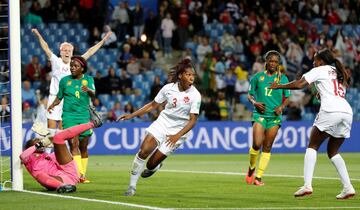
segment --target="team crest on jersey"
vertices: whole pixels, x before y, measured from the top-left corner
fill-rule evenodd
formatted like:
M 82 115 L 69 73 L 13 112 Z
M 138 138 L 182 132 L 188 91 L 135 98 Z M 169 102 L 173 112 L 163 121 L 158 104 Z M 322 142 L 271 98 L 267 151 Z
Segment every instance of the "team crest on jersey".
M 185 96 L 183 100 L 184 100 L 185 103 L 188 103 L 190 100 L 188 96 Z
M 275 83 L 278 83 L 279 82 L 279 78 L 277 76 L 274 80 Z
M 72 82 L 70 79 L 68 82 L 67 80 L 67 86 L 71 86 Z
M 264 81 L 264 76 L 260 76 L 260 81 Z
M 82 80 L 81 84 L 83 85 L 81 86 L 87 86 L 88 85 L 88 81 L 86 80 Z

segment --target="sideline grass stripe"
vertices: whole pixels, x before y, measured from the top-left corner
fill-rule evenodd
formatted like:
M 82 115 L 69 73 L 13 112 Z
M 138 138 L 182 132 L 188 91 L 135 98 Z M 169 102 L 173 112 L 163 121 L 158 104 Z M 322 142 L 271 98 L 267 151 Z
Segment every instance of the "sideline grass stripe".
M 168 170 L 164 169 L 163 171 L 161 168 L 161 172 L 168 172 L 173 173 L 171 172 L 178 173 L 184 173 L 203 174 L 209 174 L 228 175 L 234 175 L 245 176 L 246 174 L 247 173 L 229 172 L 220 172 L 202 171 L 197 171 L 179 170 Z M 296 178 L 303 178 L 303 176 L 293 175 L 289 175 L 271 174 L 266 174 L 266 176 L 271 177 L 277 177 Z M 339 178 L 335 177 L 322 177 L 314 176 L 313 178 L 317 179 L 330 180 L 340 180 Z M 352 181 L 360 181 L 360 179 L 352 178 L 349 179 Z
M 346 207 L 340 206 L 342 207 L 274 207 L 256 208 L 174 208 L 171 210 L 200 210 L 204 209 L 209 210 L 281 210 L 285 209 L 292 210 L 305 210 L 309 209 L 313 210 L 330 209 L 360 209 L 360 207 Z
M 22 192 L 34 194 L 50 196 L 57 197 L 59 197 L 67 199 L 79 200 L 92 202 L 103 203 L 111 204 L 116 205 L 127 206 L 137 208 L 147 209 L 156 210 L 168 210 L 165 208 L 163 208 L 151 206 L 141 205 L 129 203 L 120 202 L 103 200 L 86 198 L 80 197 L 68 196 L 63 195 L 46 193 L 42 192 L 30 191 L 26 190 L 18 191 L 18 192 Z

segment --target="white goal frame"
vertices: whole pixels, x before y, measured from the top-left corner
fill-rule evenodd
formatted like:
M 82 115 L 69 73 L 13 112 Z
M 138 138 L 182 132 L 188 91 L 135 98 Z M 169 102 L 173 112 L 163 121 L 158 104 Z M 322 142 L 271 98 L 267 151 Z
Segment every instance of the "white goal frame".
M 12 190 L 20 191 L 23 190 L 23 175 L 21 162 L 19 156 L 21 154 L 23 146 L 22 139 L 22 112 L 21 81 L 21 69 L 20 24 L 20 0 L 8 0 L 9 8 L 9 49 L 9 57 L 10 79 L 10 93 L 11 115 L 11 146 L 12 150 L 11 155 L 11 170 L 12 186 Z

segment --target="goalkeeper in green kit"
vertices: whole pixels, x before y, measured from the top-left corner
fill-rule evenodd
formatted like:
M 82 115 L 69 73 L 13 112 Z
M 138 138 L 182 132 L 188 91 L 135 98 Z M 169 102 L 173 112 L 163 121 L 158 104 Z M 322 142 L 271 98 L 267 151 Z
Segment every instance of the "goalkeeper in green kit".
M 94 114 L 95 110 L 89 108 L 91 97 L 95 97 L 95 87 L 93 78 L 86 74 L 87 68 L 87 61 L 81 56 L 72 56 L 71 58 L 70 67 L 71 75 L 63 77 L 60 81 L 59 86 L 59 90 L 56 98 L 52 104 L 47 108 L 50 113 L 54 107 L 59 104 L 64 97 L 63 113 L 62 116 L 63 125 L 63 129 L 90 122 L 90 113 Z M 87 165 L 88 152 L 87 147 L 89 139 L 92 134 L 92 129 L 90 129 L 73 138 L 69 143 L 70 149 L 73 156 L 81 154 L 81 164 L 78 164 L 78 169 L 80 173 L 80 182 L 85 183 L 89 182 L 85 176 Z M 82 161 L 85 157 L 86 163 Z
M 255 107 L 252 120 L 253 126 L 253 141 L 252 146 L 249 151 L 250 163 L 248 171 L 246 175 L 246 183 L 261 186 L 265 184 L 261 180 L 262 176 L 268 165 L 271 154 L 271 149 L 279 128 L 280 128 L 282 120 L 282 114 L 283 110 L 288 103 L 288 99 L 290 95 L 290 90 L 277 90 L 269 88 L 272 83 L 276 82 L 281 84 L 288 83 L 288 78 L 279 71 L 280 57 L 280 53 L 274 50 L 266 52 L 265 59 L 265 70 L 254 75 L 251 79 L 248 95 L 248 99 Z M 255 175 L 257 160 L 260 155 L 260 158 L 257 170 Z M 260 149 L 262 149 L 261 156 L 260 153 Z

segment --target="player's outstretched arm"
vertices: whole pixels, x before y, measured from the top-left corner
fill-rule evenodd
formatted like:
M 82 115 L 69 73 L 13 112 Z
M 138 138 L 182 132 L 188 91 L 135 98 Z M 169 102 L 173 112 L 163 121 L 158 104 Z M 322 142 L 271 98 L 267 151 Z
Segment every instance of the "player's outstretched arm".
M 86 60 L 94 54 L 102 47 L 105 42 L 110 36 L 112 33 L 111 31 L 107 33 L 102 40 L 95 45 L 88 49 L 87 52 L 86 52 L 81 56 Z
M 310 84 L 304 79 L 306 78 L 302 77 L 301 79 L 292 81 L 288 83 L 284 84 L 280 84 L 272 83 L 270 87 L 268 88 L 273 89 L 301 89 Z
M 47 43 L 43 38 L 39 32 L 36 28 L 33 28 L 32 31 L 34 34 L 38 39 L 41 47 L 46 54 L 47 57 L 50 58 L 52 54 L 52 52 L 49 47 Z
M 136 111 L 130 114 L 126 114 L 119 117 L 117 120 L 118 121 L 128 120 L 133 118 L 139 116 L 143 115 L 157 108 L 160 104 L 159 104 L 153 100 L 153 101 L 143 106 L 143 107 Z

